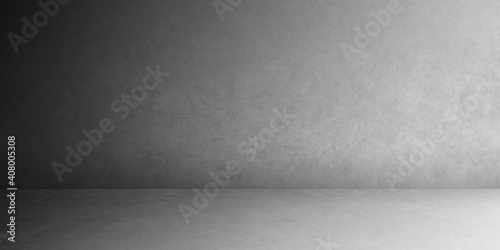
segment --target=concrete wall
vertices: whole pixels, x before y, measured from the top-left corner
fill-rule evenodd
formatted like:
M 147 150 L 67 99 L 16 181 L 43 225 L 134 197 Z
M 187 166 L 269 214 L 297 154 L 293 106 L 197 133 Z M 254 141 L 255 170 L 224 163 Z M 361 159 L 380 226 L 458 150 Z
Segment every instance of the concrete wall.
M 12 134 L 16 136 L 17 184 L 29 188 L 181 188 L 202 187 L 220 177 L 221 186 L 231 188 L 500 188 L 500 46 L 500 2 L 491 0 L 471 1 L 400 1 L 400 6 L 393 0 L 359 1 L 298 0 L 252 1 L 221 0 L 214 6 L 212 0 L 130 1 L 72 1 L 60 7 L 57 13 L 25 44 L 20 44 L 16 54 L 6 35 L 2 45 L 2 57 L 6 58 L 2 124 L 2 137 Z M 99 128 L 102 121 L 106 134 L 80 162 L 73 156 L 66 163 L 67 145 L 77 152 L 78 143 L 86 138 L 81 131 Z M 10 10 L 9 23 L 4 31 L 22 35 L 22 15 L 32 20 L 34 13 L 41 10 L 35 1 Z M 143 78 L 156 68 L 165 73 L 157 84 L 150 75 L 144 100 L 125 104 L 120 95 L 134 92 L 139 100 Z M 390 20 L 380 17 L 383 25 L 379 24 L 370 12 L 391 14 Z M 278 117 L 284 112 L 289 113 L 285 123 Z M 369 34 L 356 34 L 356 28 Z

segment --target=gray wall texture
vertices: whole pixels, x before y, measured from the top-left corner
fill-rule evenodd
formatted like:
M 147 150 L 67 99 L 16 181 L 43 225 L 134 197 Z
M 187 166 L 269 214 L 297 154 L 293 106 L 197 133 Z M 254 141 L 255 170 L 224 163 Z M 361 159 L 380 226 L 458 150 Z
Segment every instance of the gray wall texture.
M 210 187 L 213 182 L 224 188 L 500 188 L 500 1 L 407 0 L 341 1 L 264 0 L 88 1 L 43 1 L 13 7 L 4 36 L 2 58 L 6 57 L 2 123 L 2 136 L 16 135 L 17 184 L 26 188 L 177 188 Z

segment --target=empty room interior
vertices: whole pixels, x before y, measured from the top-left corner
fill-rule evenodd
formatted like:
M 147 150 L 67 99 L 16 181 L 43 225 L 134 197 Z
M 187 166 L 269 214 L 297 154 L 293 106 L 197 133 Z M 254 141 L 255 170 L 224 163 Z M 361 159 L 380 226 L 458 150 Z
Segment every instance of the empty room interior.
M 36 1 L 10 1 L 4 5 L 2 51 L 4 74 L 1 131 L 5 151 L 2 178 L 0 249 L 40 249 L 57 250 L 118 249 L 219 250 L 240 249 L 285 250 L 304 249 L 349 250 L 372 249 L 441 250 L 500 250 L 500 2 L 492 0 L 140 0 L 105 1 L 40 0 Z

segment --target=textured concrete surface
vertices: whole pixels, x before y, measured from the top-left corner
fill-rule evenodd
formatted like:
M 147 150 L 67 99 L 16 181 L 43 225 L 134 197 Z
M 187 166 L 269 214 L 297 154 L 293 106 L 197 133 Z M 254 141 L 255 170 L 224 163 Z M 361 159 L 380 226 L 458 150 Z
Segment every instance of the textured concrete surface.
M 19 53 L 15 54 L 7 39 L 3 39 L 2 56 L 9 61 L 4 67 L 2 136 L 17 135 L 18 184 L 24 187 L 79 188 L 181 188 L 202 187 L 211 181 L 210 173 L 224 171 L 228 161 L 238 161 L 255 147 L 262 147 L 253 160 L 243 159 L 241 172 L 231 176 L 230 188 L 389 188 L 391 183 L 397 188 L 500 188 L 500 83 L 498 57 L 500 37 L 499 2 L 491 0 L 469 1 L 419 1 L 401 0 L 402 11 L 392 16 L 388 24 L 348 61 L 340 46 L 343 42 L 353 46 L 357 27 L 363 30 L 374 18 L 370 13 L 388 9 L 388 0 L 364 1 L 263 1 L 244 1 L 223 14 L 224 20 L 220 20 L 211 0 L 141 1 L 93 1 L 69 1 L 28 43 L 19 45 Z M 97 128 L 101 119 L 109 117 L 116 128 L 71 172 L 62 174 L 63 181 L 59 182 L 51 164 L 57 161 L 65 166 L 66 146 L 74 147 L 85 138 L 81 131 Z M 134 88 L 147 73 L 145 67 L 156 67 L 171 74 L 122 120 L 110 108 L 113 101 Z M 249 141 L 270 126 L 274 108 L 298 116 L 263 145 L 253 146 Z M 40 9 L 35 2 L 11 8 L 6 32 L 21 33 L 21 16 L 31 17 Z M 447 136 L 422 159 L 417 142 L 431 139 L 442 129 Z M 424 162 L 417 167 L 407 167 L 398 157 L 409 159 L 413 153 L 414 161 Z M 477 95 L 477 86 L 483 86 L 481 99 L 467 99 Z M 473 111 L 457 114 L 464 106 Z M 245 141 L 249 144 L 239 151 L 238 146 Z
M 214 249 L 277 249 L 324 249 L 328 250 L 373 249 L 388 250 L 393 249 L 424 250 L 496 250 L 500 244 L 500 218 L 497 213 L 500 202 L 500 192 L 496 190 L 408 190 L 392 192 L 387 190 L 224 190 L 196 215 L 192 215 L 190 224 L 185 223 L 178 209 L 179 204 L 190 200 L 194 194 L 188 190 L 19 190 L 16 248 L 8 248 L 14 244 L 0 243 L 1 249 L 83 249 L 173 249 L 177 250 Z

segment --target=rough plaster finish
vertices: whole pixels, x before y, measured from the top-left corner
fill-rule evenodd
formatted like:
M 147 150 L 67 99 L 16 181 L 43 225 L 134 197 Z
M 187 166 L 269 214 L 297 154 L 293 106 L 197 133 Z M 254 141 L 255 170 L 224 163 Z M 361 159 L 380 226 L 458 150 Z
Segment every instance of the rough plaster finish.
M 210 181 L 209 172 L 224 170 L 227 161 L 240 159 L 237 146 L 269 125 L 273 108 L 286 109 L 297 116 L 283 131 L 275 135 L 253 162 L 245 162 L 242 173 L 231 177 L 230 188 L 389 188 L 383 174 L 397 171 L 400 164 L 397 154 L 407 154 L 416 147 L 407 138 L 427 139 L 444 122 L 443 114 L 472 94 L 481 74 L 495 68 L 490 62 L 499 60 L 499 1 L 400 1 L 404 7 L 366 48 L 349 63 L 338 46 L 342 41 L 353 45 L 354 27 L 362 27 L 372 19 L 369 12 L 385 9 L 388 1 L 244 1 L 220 21 L 210 1 L 178 1 L 169 1 L 71 2 L 16 55 L 7 54 L 7 99 L 13 105 L 3 120 L 3 134 L 14 133 L 18 138 L 19 180 L 24 187 L 179 188 L 202 187 Z M 456 145 L 440 144 L 426 162 L 396 188 L 455 188 L 500 187 L 500 85 L 454 133 Z M 50 164 L 54 161 L 64 162 L 66 144 L 74 147 L 83 137 L 80 130 L 96 128 L 103 117 L 111 117 L 117 128 L 71 173 L 64 174 L 64 181 L 59 184 Z M 122 122 L 109 110 L 112 101 L 135 86 L 146 73 L 144 67 L 157 65 L 171 74 Z M 9 29 L 16 31 L 21 25 L 20 21 Z

